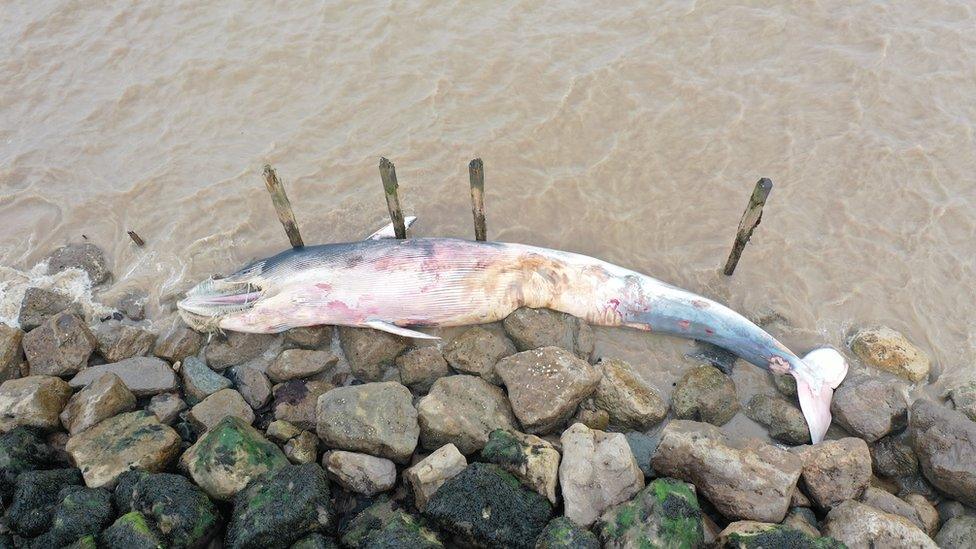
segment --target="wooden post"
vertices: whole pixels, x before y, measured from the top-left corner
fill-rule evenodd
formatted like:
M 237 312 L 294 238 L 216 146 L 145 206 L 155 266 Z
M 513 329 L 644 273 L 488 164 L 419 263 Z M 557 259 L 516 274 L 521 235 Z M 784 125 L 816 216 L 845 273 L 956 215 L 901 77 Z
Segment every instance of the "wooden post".
M 773 185 L 771 180 L 767 178 L 761 178 L 756 185 L 740 221 L 733 246 L 724 268 L 724 274 L 728 276 L 732 275 L 746 244 L 750 239 L 755 228 L 761 222 L 762 210 Z
M 477 241 L 486 241 L 486 224 L 484 202 L 484 178 L 483 163 L 480 158 L 475 158 L 469 162 L 469 174 L 472 211 L 474 221 L 475 237 Z
M 137 246 L 142 247 L 145 245 L 144 240 L 134 231 L 130 230 L 126 232 L 133 241 Z
M 273 168 L 269 164 L 264 166 L 264 174 L 266 186 L 270 194 L 279 219 L 282 224 L 292 246 L 296 248 L 299 248 L 304 246 L 290 203 L 283 186 L 279 180 Z
M 393 224 L 395 237 L 398 239 L 406 239 L 406 230 L 403 213 L 400 205 L 397 192 L 398 186 L 394 164 L 384 157 L 381 157 L 379 164 L 379 169 L 381 176 L 390 217 Z

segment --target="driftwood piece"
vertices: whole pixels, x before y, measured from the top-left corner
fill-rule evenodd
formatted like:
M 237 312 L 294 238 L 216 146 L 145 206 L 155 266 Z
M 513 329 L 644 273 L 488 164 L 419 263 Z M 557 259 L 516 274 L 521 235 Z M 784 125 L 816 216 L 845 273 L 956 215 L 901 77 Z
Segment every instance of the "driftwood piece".
M 394 164 L 386 158 L 382 157 L 379 163 L 379 168 L 385 193 L 389 213 L 394 229 L 395 238 L 400 239 L 406 238 L 406 230 L 403 213 L 400 205 L 397 191 L 398 187 L 397 179 Z
M 293 247 L 299 248 L 304 246 L 291 206 L 283 185 L 279 180 L 273 168 L 269 165 L 265 165 L 264 170 L 264 175 L 266 186 L 270 194 L 278 217 Z
M 745 246 L 751 238 L 754 230 L 761 221 L 763 208 L 773 185 L 771 180 L 767 178 L 761 178 L 756 185 L 740 221 L 733 246 L 724 268 L 724 274 L 729 276 L 733 274 Z
M 470 188 L 475 234 L 476 241 L 486 241 L 486 225 L 484 201 L 484 174 L 483 163 L 480 158 L 474 158 L 469 164 L 469 170 Z
M 137 246 L 142 247 L 145 245 L 145 241 L 134 231 L 130 230 L 126 232 L 128 235 Z

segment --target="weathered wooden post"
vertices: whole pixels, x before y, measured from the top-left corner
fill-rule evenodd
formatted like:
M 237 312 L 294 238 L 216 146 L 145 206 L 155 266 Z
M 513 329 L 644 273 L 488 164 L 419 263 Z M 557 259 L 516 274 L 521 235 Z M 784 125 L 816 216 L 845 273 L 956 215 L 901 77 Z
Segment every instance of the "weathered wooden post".
M 126 232 L 128 235 L 137 246 L 142 247 L 145 245 L 145 241 L 134 231 L 130 230 Z
M 394 164 L 384 157 L 381 157 L 379 164 L 379 170 L 381 175 L 390 217 L 393 224 L 395 237 L 398 239 L 406 239 L 406 229 L 403 215 L 399 201 L 397 192 L 398 186 Z
M 296 248 L 303 247 L 303 242 L 288 198 L 284 188 L 270 164 L 264 165 L 264 174 L 266 186 L 270 194 L 279 219 L 283 226 L 292 246 Z
M 486 241 L 486 224 L 484 204 L 484 178 L 483 163 L 480 158 L 475 158 L 469 162 L 469 171 L 470 189 L 475 232 L 475 237 L 477 241 Z
M 728 276 L 732 275 L 743 251 L 745 246 L 750 239 L 755 228 L 761 222 L 762 210 L 773 185 L 771 180 L 767 178 L 761 178 L 756 185 L 740 221 L 733 246 L 724 268 L 724 274 Z

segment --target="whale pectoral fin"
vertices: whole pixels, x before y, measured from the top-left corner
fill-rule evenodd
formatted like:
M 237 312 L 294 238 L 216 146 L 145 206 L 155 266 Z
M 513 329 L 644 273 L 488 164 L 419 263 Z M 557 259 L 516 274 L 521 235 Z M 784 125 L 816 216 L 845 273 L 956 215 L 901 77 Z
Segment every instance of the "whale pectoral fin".
M 440 337 L 412 330 L 395 325 L 391 323 L 379 320 L 369 320 L 364 323 L 365 326 L 378 330 L 405 337 L 417 339 L 440 339 Z
M 727 375 L 731 375 L 737 356 L 733 353 L 723 348 L 711 343 L 699 340 L 695 340 L 695 345 L 693 349 L 686 354 L 687 357 L 705 361 L 717 368 Z
M 363 240 L 369 240 L 390 239 L 395 238 L 395 232 L 393 224 L 389 223 L 376 231 Z M 404 219 L 405 226 L 408 230 L 416 220 L 417 216 L 406 216 Z

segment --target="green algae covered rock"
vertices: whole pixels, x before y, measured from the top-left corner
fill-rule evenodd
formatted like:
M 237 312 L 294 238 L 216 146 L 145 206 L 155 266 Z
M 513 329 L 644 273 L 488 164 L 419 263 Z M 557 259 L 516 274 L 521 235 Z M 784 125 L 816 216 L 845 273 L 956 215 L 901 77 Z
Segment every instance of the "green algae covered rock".
M 846 547 L 843 543 L 829 537 L 814 537 L 800 530 L 787 526 L 777 524 L 748 521 L 733 522 L 721 532 L 714 546 L 718 548 L 735 549 L 752 549 L 782 547 L 788 547 L 794 549 L 842 549 Z
M 116 506 L 122 513 L 139 511 L 161 536 L 167 547 L 200 547 L 213 536 L 219 526 L 220 518 L 216 508 L 207 495 L 183 476 L 168 473 L 150 474 L 134 470 L 121 476 L 114 494 Z
M 668 478 L 660 478 L 650 483 L 631 500 L 613 507 L 602 515 L 596 525 L 596 531 L 606 548 L 644 547 L 695 548 L 704 546 L 704 534 L 701 512 L 693 486 L 679 480 Z
M 495 430 L 490 433 L 488 442 L 481 452 L 481 456 L 484 461 L 498 465 L 515 476 L 527 486 L 544 496 L 555 505 L 560 455 L 558 451 L 548 442 L 538 437 L 513 431 Z
M 210 497 L 220 500 L 230 500 L 254 478 L 288 465 L 288 461 L 277 445 L 269 441 L 256 429 L 238 417 L 228 416 L 211 428 L 191 447 L 181 456 L 180 465 L 190 476 Z
M 95 535 L 87 535 L 66 546 L 65 545 L 65 549 L 97 549 L 98 547 Z M 0 547 L 4 547 L 1 543 Z
M 227 531 L 225 546 L 231 548 L 250 548 L 287 547 L 310 533 L 328 530 L 333 524 L 329 482 L 324 471 L 318 464 L 287 465 L 254 480 L 234 497 L 234 509 Z
M 120 517 L 108 528 L 102 533 L 99 539 L 99 546 L 108 549 L 155 549 L 165 547 L 162 537 L 149 523 L 144 515 L 135 510 Z
M 454 534 L 474 545 L 492 547 L 531 547 L 552 516 L 553 508 L 545 497 L 525 487 L 512 475 L 493 464 L 476 463 L 470 465 L 463 471 L 445 482 L 429 500 L 425 513 L 437 526 Z
M 26 471 L 50 468 L 57 460 L 56 454 L 53 448 L 48 445 L 40 429 L 31 427 L 18 427 L 0 435 L 0 497 L 3 503 L 7 504 L 13 495 L 17 476 Z
M 60 503 L 59 493 L 64 487 L 82 485 L 82 477 L 79 469 L 70 468 L 44 471 L 32 471 L 23 473 L 17 478 L 16 487 L 6 518 L 11 530 L 25 537 L 35 537 L 49 528 L 56 506 Z
M 535 549 L 600 549 L 600 543 L 594 534 L 573 522 L 564 516 L 560 516 L 550 521 L 536 541 Z
M 319 533 L 313 533 L 294 543 L 290 549 L 339 549 L 339 545 L 331 538 Z
M 359 513 L 347 523 L 342 530 L 341 541 L 344 547 L 360 549 L 379 547 L 388 548 L 435 549 L 444 547 L 435 532 L 426 527 L 423 520 L 394 507 L 394 503 L 384 497 Z
M 61 490 L 58 496 L 60 501 L 54 512 L 50 529 L 33 541 L 32 547 L 63 547 L 84 537 L 96 535 L 112 522 L 114 515 L 111 498 L 111 493 L 104 489 L 68 486 Z

